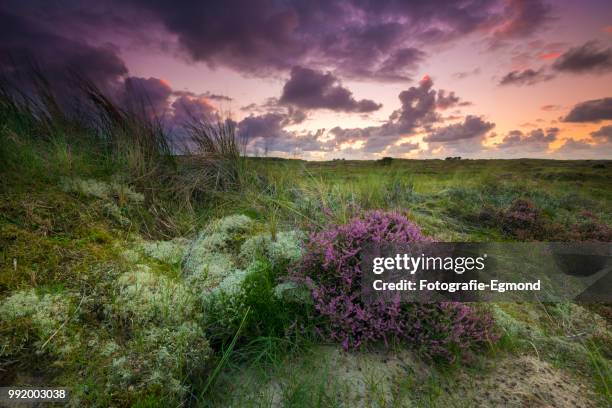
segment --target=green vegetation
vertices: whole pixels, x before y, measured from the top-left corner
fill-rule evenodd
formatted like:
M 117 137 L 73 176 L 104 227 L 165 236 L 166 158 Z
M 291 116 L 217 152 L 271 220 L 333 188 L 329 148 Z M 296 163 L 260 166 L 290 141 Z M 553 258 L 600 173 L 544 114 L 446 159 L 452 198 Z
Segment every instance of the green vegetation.
M 50 100 L 41 106 L 4 89 L 0 94 L 0 384 L 68 386 L 74 406 L 242 406 L 334 407 L 359 406 L 391 407 L 464 406 L 504 404 L 489 390 L 499 386 L 520 403 L 548 404 L 553 406 L 604 405 L 612 403 L 610 307 L 587 307 L 571 304 L 488 304 L 503 335 L 500 342 L 470 362 L 437 365 L 397 345 L 345 353 L 338 345 L 323 344 L 312 328 L 316 318 L 308 292 L 286 279 L 291 263 L 299 262 L 305 234 L 334 223 L 344 223 L 370 209 L 394 209 L 403 212 L 428 235 L 446 241 L 470 241 L 596 239 L 610 241 L 612 194 L 612 162 L 597 161 L 495 160 L 408 160 L 311 162 L 242 157 L 230 124 L 191 124 L 192 150 L 173 155 L 161 127 L 137 114 L 118 109 L 87 82 L 81 87 L 92 117 L 73 119 Z

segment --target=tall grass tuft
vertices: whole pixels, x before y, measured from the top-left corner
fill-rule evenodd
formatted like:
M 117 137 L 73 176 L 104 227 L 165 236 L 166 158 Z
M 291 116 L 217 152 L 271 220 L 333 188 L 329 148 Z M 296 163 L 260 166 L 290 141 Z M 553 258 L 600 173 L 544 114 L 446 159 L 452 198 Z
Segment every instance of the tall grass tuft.
M 200 170 L 197 177 L 209 187 L 217 191 L 237 191 L 245 184 L 247 177 L 247 169 L 244 151 L 246 146 L 239 141 L 234 122 L 228 119 L 223 121 L 192 120 L 185 125 L 192 155 L 195 162 L 199 164 Z

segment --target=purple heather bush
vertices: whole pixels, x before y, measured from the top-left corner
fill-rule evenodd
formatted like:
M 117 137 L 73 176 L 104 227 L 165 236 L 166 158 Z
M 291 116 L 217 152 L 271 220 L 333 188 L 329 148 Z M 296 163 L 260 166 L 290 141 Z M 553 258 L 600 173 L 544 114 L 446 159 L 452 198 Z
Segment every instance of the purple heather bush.
M 399 296 L 392 300 L 380 300 L 364 303 L 361 296 L 361 281 L 363 272 L 360 267 L 360 257 L 368 244 L 428 242 L 432 239 L 424 236 L 418 227 L 401 214 L 394 212 L 373 211 L 360 218 L 356 218 L 345 225 L 338 225 L 322 231 L 312 233 L 305 243 L 304 259 L 297 268 L 295 275 L 309 286 L 316 311 L 322 316 L 322 322 L 317 327 L 318 332 L 328 339 L 341 343 L 345 350 L 354 349 L 369 343 L 399 341 L 422 352 L 429 357 L 451 362 L 458 356 L 466 357 L 473 350 L 497 339 L 491 316 L 465 304 L 454 302 L 423 304 L 400 302 Z

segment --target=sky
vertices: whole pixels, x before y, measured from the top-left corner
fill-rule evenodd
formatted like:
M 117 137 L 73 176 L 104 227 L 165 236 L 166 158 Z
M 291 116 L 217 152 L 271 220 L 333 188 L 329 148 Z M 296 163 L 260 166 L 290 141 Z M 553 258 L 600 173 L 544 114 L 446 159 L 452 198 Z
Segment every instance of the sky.
M 151 114 L 163 119 L 170 133 L 192 117 L 207 121 L 231 120 L 248 143 L 249 154 L 321 160 L 338 159 L 374 159 L 386 156 L 410 158 L 442 158 L 450 156 L 473 158 L 503 158 L 536 157 L 560 159 L 612 159 L 612 3 L 608 0 L 429 0 L 425 1 L 335 0 L 288 1 L 283 0 L 167 1 L 112 0 L 102 1 L 3 1 L 0 5 L 0 73 L 9 76 L 22 72 L 33 59 L 60 89 L 70 68 L 79 70 L 124 105 L 139 98 L 149 101 Z

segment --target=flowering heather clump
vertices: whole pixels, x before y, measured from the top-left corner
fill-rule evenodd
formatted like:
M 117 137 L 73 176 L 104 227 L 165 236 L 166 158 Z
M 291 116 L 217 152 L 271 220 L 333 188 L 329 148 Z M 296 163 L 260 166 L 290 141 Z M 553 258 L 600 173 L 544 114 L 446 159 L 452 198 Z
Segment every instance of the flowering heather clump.
M 361 299 L 361 278 L 360 257 L 367 244 L 426 242 L 432 240 L 423 235 L 418 227 L 401 214 L 389 212 L 373 211 L 344 225 L 336 226 L 324 231 L 311 234 L 306 244 L 304 259 L 297 271 L 297 277 L 304 280 L 310 288 L 315 308 L 327 320 L 318 329 L 323 334 L 333 340 L 341 343 L 345 349 L 360 347 L 364 343 L 382 341 L 386 343 L 392 339 L 401 340 L 431 357 L 451 361 L 455 355 L 485 343 L 495 337 L 491 332 L 492 320 L 466 305 L 450 302 L 435 304 L 416 304 L 400 303 L 399 297 L 390 302 L 380 300 L 365 304 Z
M 503 212 L 501 221 L 503 232 L 508 235 L 514 236 L 520 239 L 530 239 L 538 237 L 541 233 L 543 228 L 543 223 L 540 211 L 534 203 L 527 199 L 517 199 L 512 202 L 509 208 Z

